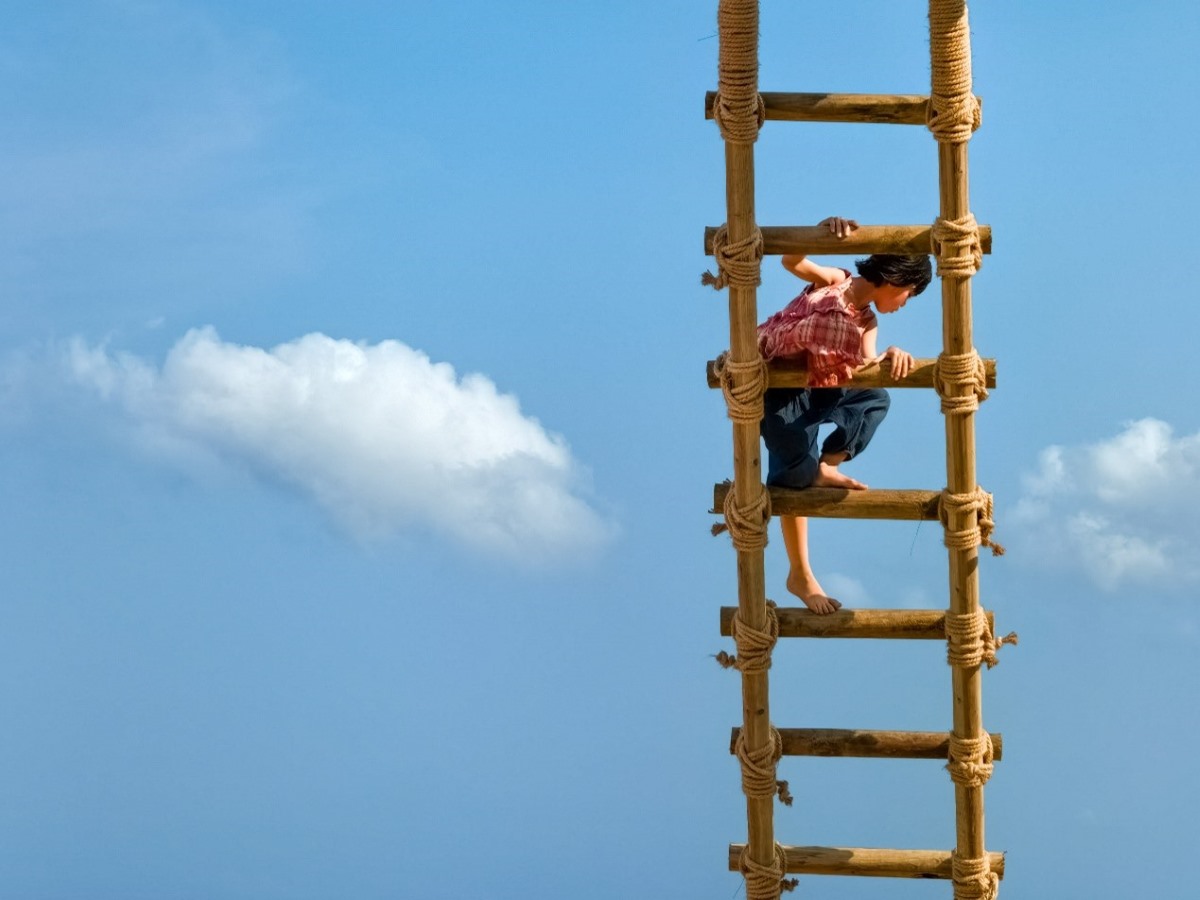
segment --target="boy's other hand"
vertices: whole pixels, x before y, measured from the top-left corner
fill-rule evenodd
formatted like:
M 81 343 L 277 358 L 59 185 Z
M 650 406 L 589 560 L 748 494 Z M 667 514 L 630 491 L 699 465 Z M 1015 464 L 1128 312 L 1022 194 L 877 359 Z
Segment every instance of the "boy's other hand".
M 875 358 L 874 362 L 888 361 L 892 379 L 898 380 L 910 374 L 914 367 L 914 359 L 912 355 L 895 346 L 890 346 L 884 353 Z
M 854 231 L 858 229 L 859 226 L 856 220 L 837 217 L 829 217 L 818 223 L 818 227 L 828 227 L 831 232 L 839 238 L 843 238 Z

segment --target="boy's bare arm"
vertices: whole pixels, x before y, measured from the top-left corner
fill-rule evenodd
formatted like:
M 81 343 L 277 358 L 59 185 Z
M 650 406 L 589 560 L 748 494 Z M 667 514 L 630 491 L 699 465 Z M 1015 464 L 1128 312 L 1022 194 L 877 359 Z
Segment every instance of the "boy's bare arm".
M 824 287 L 842 283 L 848 276 L 842 268 L 820 265 L 808 259 L 806 255 L 783 255 L 782 260 L 783 266 L 794 275 L 819 287 Z M 818 223 L 818 227 L 826 227 L 840 239 L 858 229 L 858 224 L 855 220 L 838 217 L 829 217 Z
M 876 345 L 878 330 L 877 325 L 872 325 L 862 334 L 862 354 L 864 361 L 863 366 L 877 364 L 889 359 L 890 365 L 890 373 L 893 379 L 897 380 L 905 377 L 913 370 L 914 362 L 912 355 L 898 347 L 891 346 L 882 354 L 876 354 Z

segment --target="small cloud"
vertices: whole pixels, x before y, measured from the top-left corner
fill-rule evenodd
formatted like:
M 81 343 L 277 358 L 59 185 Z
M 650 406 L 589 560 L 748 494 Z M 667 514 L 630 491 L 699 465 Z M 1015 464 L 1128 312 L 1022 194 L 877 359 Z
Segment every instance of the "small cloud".
M 1127 424 L 1118 435 L 1089 445 L 1048 447 L 1040 453 L 1035 469 L 1023 477 L 1023 492 L 1013 516 L 1023 529 L 1022 540 L 1026 557 L 1049 566 L 1078 568 L 1103 589 L 1113 590 L 1130 583 L 1153 583 L 1166 587 L 1200 580 L 1200 572 L 1191 549 L 1200 537 L 1200 434 L 1176 436 L 1169 424 L 1151 417 Z
M 911 586 L 900 591 L 898 604 L 899 608 L 914 609 L 923 609 L 946 608 L 948 600 L 943 597 L 934 600 L 925 588 L 917 586 Z
M 534 563 L 599 548 L 615 531 L 583 498 L 585 475 L 563 439 L 522 413 L 515 396 L 501 393 L 489 379 L 476 373 L 459 377 L 448 363 L 439 363 L 395 340 L 370 345 L 314 334 L 268 349 L 223 342 L 211 327 L 190 331 L 171 349 L 160 368 L 137 357 L 75 339 L 66 347 L 65 362 L 71 377 L 123 412 L 146 450 L 193 471 L 217 461 L 242 465 L 303 491 L 358 536 L 379 536 L 410 528 L 429 529 L 486 552 Z
M 870 596 L 861 581 L 850 576 L 837 573 L 832 573 L 822 576 L 822 585 L 830 595 L 850 607 L 862 607 L 870 604 Z

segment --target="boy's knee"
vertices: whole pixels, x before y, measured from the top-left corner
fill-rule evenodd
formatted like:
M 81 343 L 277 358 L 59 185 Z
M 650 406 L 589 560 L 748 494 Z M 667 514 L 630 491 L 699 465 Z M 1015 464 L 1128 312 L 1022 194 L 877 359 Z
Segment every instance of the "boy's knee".
M 871 394 L 870 403 L 868 407 L 868 413 L 874 415 L 877 419 L 881 419 L 885 417 L 890 409 L 891 401 L 890 395 L 886 390 L 880 389 L 871 389 Z

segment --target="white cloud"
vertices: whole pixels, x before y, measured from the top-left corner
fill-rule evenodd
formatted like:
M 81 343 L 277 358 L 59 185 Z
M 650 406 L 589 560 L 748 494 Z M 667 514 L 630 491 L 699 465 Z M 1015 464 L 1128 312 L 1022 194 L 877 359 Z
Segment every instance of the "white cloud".
M 850 607 L 862 607 L 868 605 L 870 601 L 869 594 L 862 582 L 856 578 L 838 573 L 830 573 L 822 576 L 823 586 L 830 595 Z
M 1049 565 L 1081 568 L 1099 587 L 1112 591 L 1130 583 L 1152 583 L 1166 587 L 1200 580 L 1200 570 L 1193 549 L 1200 536 L 1200 434 L 1176 437 L 1169 423 L 1150 418 L 1128 423 L 1118 435 L 1086 446 L 1048 446 L 1039 456 L 1037 469 L 1023 478 L 1023 494 L 1015 510 L 1026 555 Z
M 582 473 L 563 439 L 521 413 L 516 397 L 502 393 L 482 374 L 457 376 L 453 368 L 393 340 L 370 345 L 314 334 L 268 349 L 223 342 L 211 327 L 188 332 L 170 351 L 160 369 L 139 358 L 73 340 L 65 357 L 72 377 L 118 407 L 139 430 L 144 446 L 188 468 L 213 459 L 244 464 L 303 490 L 358 535 L 382 535 L 407 527 L 429 528 L 475 548 L 529 562 L 558 559 L 566 553 L 596 549 L 612 535 L 613 528 L 579 496 Z

